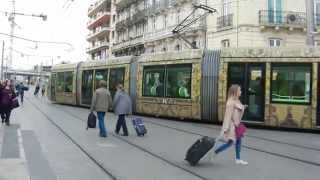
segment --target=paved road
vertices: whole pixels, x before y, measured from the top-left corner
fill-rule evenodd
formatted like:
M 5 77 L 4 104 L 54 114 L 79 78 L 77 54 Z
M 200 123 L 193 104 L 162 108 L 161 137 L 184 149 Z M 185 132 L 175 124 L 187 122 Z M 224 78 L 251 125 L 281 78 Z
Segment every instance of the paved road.
M 86 118 L 88 114 L 88 109 L 49 103 L 45 98 L 36 98 L 28 94 L 24 105 L 13 112 L 13 123 L 17 124 L 22 137 L 22 146 L 11 146 L 22 148 L 27 162 L 28 172 L 33 179 L 40 179 L 45 176 L 49 179 L 84 180 L 90 179 L 97 180 L 113 179 L 134 180 L 167 180 L 188 179 L 192 180 L 201 179 L 246 179 L 250 180 L 281 179 L 299 180 L 304 179 L 315 179 L 319 173 L 320 167 L 320 135 L 299 133 L 259 130 L 249 129 L 242 150 L 242 158 L 249 162 L 249 166 L 242 166 L 234 164 L 234 151 L 232 147 L 224 153 L 216 157 L 212 162 L 204 161 L 196 167 L 191 167 L 183 160 L 187 148 L 197 139 L 204 135 L 214 137 L 218 135 L 220 127 L 211 125 L 189 123 L 152 118 L 144 118 L 148 131 L 147 137 L 137 137 L 131 124 L 128 120 L 130 137 L 117 136 L 113 132 L 117 118 L 112 114 L 108 113 L 106 122 L 109 138 L 98 138 L 98 129 L 86 131 Z M 0 129 L 0 139 L 5 134 Z M 42 167 L 40 174 L 38 169 Z M 0 149 L 7 151 L 4 147 Z

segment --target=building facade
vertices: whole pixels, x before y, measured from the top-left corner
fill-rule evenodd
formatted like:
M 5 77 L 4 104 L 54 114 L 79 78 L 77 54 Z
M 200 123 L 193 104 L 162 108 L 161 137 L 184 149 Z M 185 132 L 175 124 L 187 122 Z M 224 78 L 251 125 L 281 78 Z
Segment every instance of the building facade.
M 193 10 L 193 4 L 201 3 L 204 0 L 117 0 L 116 9 L 117 13 L 116 34 L 116 39 L 112 51 L 115 56 L 134 55 L 139 55 L 143 53 L 150 53 L 172 51 L 180 51 L 186 49 L 190 49 L 190 43 L 195 45 L 199 48 L 204 48 L 205 44 L 206 23 L 206 19 L 202 19 L 193 24 L 183 32 L 181 34 L 189 43 L 183 40 L 172 33 L 172 30 L 188 16 Z
M 111 54 L 111 47 L 114 41 L 115 33 L 114 31 L 116 14 L 115 16 L 115 0 L 100 0 L 97 1 L 89 7 L 88 12 L 89 21 L 87 23 L 87 27 L 90 31 L 87 37 L 87 41 L 89 42 L 89 47 L 87 48 L 87 52 L 90 56 L 89 59 L 94 60 L 106 60 Z
M 208 5 L 217 9 L 219 13 L 215 16 L 210 16 L 208 19 L 208 48 L 241 47 L 300 47 L 306 45 L 307 29 L 307 25 L 306 0 L 295 0 L 294 2 L 289 0 L 256 0 L 246 1 L 220 0 L 220 3 L 210 1 Z M 320 0 L 314 0 L 311 10 L 314 16 L 312 20 L 315 24 L 317 28 L 319 23 L 318 13 L 320 13 Z M 319 38 L 315 31 L 314 35 L 315 37 L 315 44 L 317 44 Z

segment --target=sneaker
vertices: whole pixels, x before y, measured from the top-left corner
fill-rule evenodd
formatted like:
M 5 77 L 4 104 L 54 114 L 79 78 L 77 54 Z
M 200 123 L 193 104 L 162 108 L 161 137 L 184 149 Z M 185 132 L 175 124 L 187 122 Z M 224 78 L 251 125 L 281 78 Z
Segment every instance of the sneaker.
M 240 159 L 236 159 L 236 164 L 244 165 L 248 165 L 248 162 L 245 161 Z

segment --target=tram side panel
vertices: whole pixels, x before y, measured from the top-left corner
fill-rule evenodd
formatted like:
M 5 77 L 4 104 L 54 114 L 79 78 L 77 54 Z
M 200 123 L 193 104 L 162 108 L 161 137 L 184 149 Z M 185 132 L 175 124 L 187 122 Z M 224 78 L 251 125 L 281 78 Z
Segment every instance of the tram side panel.
M 157 117 L 168 117 L 180 119 L 196 119 L 200 120 L 201 117 L 200 98 L 201 68 L 202 51 L 187 51 L 189 52 L 167 53 L 152 55 L 146 55 L 139 60 L 137 79 L 137 112 L 143 114 L 153 115 Z

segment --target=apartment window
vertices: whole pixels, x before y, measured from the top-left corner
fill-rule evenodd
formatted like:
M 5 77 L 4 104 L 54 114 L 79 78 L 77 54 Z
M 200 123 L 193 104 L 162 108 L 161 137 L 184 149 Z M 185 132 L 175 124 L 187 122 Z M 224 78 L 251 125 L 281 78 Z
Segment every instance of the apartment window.
M 178 51 L 181 49 L 180 44 L 178 44 L 175 46 L 175 50 Z
M 269 23 L 281 23 L 283 18 L 282 15 L 282 0 L 268 0 L 268 15 Z
M 229 14 L 231 14 L 231 6 L 232 0 L 222 0 L 222 5 L 223 3 L 222 10 L 223 16 L 225 16 Z
M 180 10 L 178 10 L 176 16 L 177 25 L 179 22 L 180 24 Z
M 221 46 L 225 48 L 228 47 L 230 47 L 230 40 L 228 39 L 223 40 L 221 42 Z
M 275 38 L 270 38 L 269 41 L 269 47 L 280 47 L 281 45 L 281 39 Z
M 315 27 L 318 28 L 320 27 L 320 0 L 314 0 L 314 19 Z
M 116 15 L 113 15 L 113 23 L 115 23 L 116 19 Z
M 115 35 L 114 31 L 112 31 L 112 39 L 114 39 L 114 35 Z
M 164 28 L 168 27 L 167 26 L 167 15 L 164 15 L 164 22 L 163 20 Z

